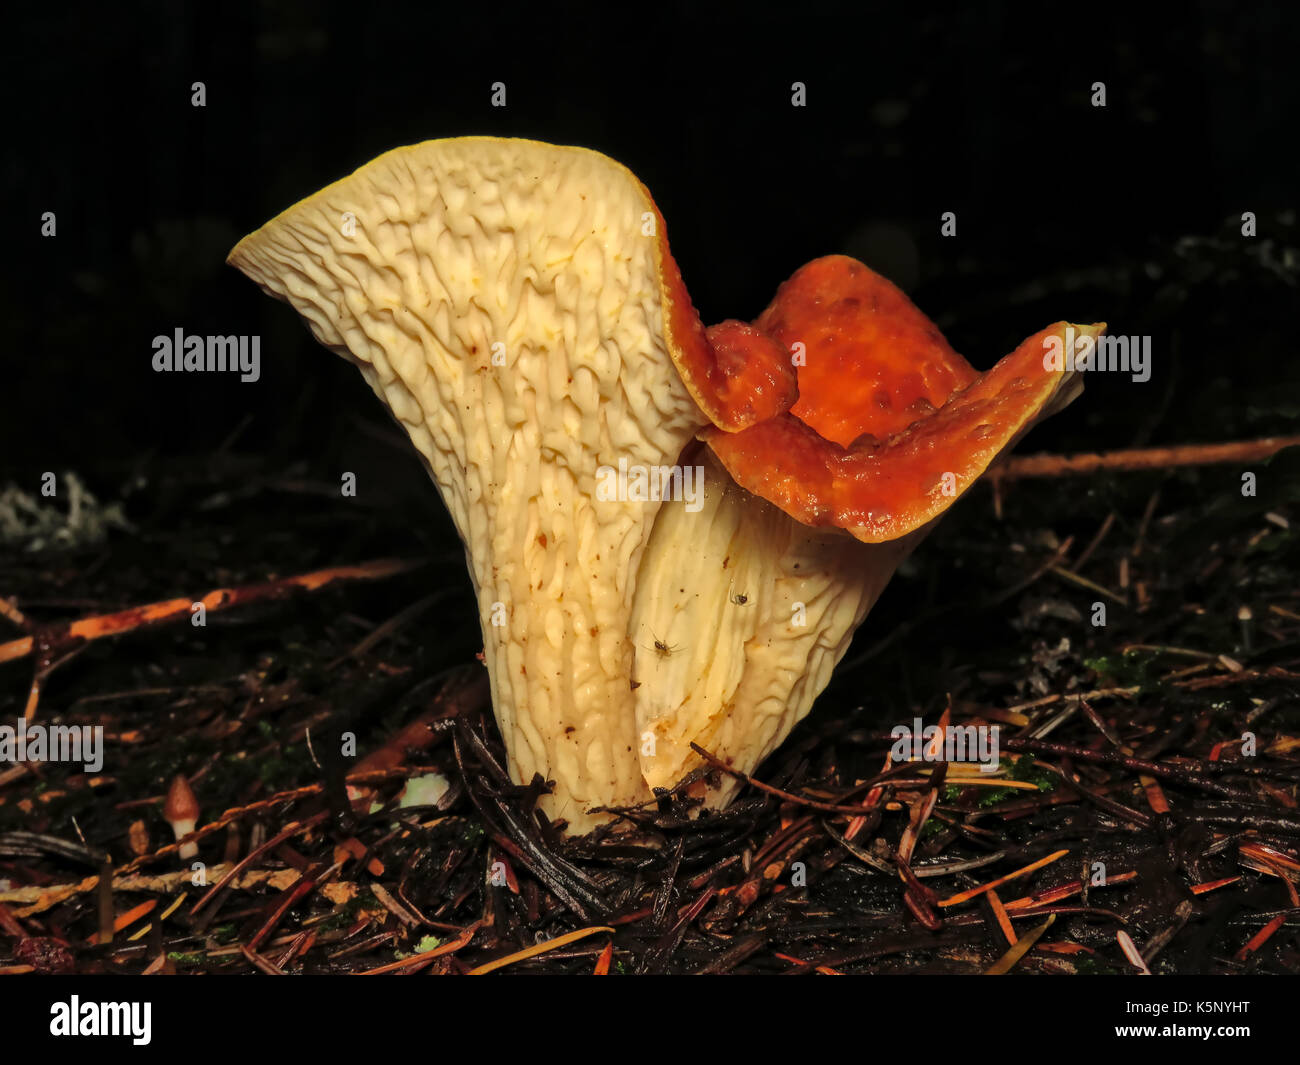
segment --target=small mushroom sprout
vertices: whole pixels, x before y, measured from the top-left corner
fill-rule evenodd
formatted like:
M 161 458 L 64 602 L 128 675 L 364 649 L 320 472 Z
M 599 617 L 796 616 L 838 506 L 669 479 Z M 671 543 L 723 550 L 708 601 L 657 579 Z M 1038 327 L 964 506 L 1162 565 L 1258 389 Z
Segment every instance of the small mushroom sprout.
M 178 774 L 173 778 L 164 801 L 163 814 L 173 831 L 175 839 L 179 840 L 195 831 L 200 810 L 196 797 L 184 774 Z M 197 842 L 187 841 L 179 847 L 178 854 L 181 859 L 190 859 L 198 854 Z

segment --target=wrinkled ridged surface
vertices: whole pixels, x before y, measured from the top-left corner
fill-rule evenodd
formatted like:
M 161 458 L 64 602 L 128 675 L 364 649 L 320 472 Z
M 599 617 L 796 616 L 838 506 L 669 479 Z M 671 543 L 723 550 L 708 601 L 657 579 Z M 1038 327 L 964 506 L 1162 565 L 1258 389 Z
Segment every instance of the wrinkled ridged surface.
M 230 260 L 269 292 L 292 303 L 324 345 L 351 358 L 405 427 L 428 465 L 467 548 L 479 605 L 494 704 L 516 780 L 528 781 L 535 771 L 558 785 L 544 807 L 579 830 L 590 826 L 586 808 L 643 799 L 630 681 L 633 648 L 627 632 L 633 580 L 659 504 L 596 499 L 596 472 L 601 465 L 673 463 L 704 419 L 680 382 L 665 346 L 655 239 L 643 234 L 643 215 L 655 207 L 631 173 L 597 153 L 520 141 L 470 138 L 432 142 L 388 153 L 286 212 L 240 243 Z M 493 344 L 504 343 L 505 366 L 492 365 Z M 506 625 L 492 625 L 493 603 L 503 603 Z M 355 217 L 355 235 L 344 235 L 344 216 Z
M 661 509 L 638 578 L 632 620 L 636 649 L 636 711 L 642 742 L 642 772 L 651 787 L 670 787 L 703 761 L 688 747 L 692 741 L 745 773 L 753 770 L 808 712 L 849 645 L 852 635 L 898 566 L 924 534 L 924 529 L 891 544 L 863 544 L 839 529 L 815 529 L 797 523 L 774 506 L 738 487 L 706 448 L 693 458 L 705 469 L 704 504 L 696 513 L 675 500 Z M 720 805 L 735 789 L 730 778 L 709 801 Z

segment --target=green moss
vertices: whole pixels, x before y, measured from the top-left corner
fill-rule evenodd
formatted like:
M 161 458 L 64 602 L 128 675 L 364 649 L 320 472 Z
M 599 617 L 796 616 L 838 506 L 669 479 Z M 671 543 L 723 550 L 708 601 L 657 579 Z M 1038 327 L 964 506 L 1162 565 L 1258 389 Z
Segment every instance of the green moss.
M 207 960 L 206 955 L 201 952 L 167 952 L 167 958 L 175 963 L 183 965 L 197 965 L 204 964 Z
M 395 960 L 399 960 L 428 952 L 435 949 L 443 942 L 438 936 L 426 935 L 419 940 L 410 951 L 400 950 L 394 951 Z
M 1120 970 L 1116 969 L 1094 955 L 1083 954 L 1077 961 L 1073 962 L 1076 972 L 1080 975 L 1120 975 Z
M 1042 792 L 1050 792 L 1056 788 L 1058 780 L 1054 774 L 1038 765 L 1032 755 L 1025 754 L 1015 761 L 1008 761 L 1004 779 L 1032 783 Z M 1009 798 L 1022 797 L 1026 794 L 1025 789 L 995 787 L 983 791 L 975 801 L 979 808 L 990 808 Z M 944 791 L 944 801 L 957 801 L 963 789 L 960 785 L 949 785 Z M 929 822 L 925 828 L 929 829 L 935 822 Z
M 342 904 L 333 912 L 316 924 L 316 928 L 322 932 L 331 931 L 349 927 L 356 922 L 358 914 L 364 904 L 368 902 L 373 905 L 378 904 L 368 890 L 358 892 L 357 896 Z
M 236 929 L 234 923 L 229 923 L 216 926 L 211 929 L 208 934 L 220 944 L 225 945 L 233 941 L 236 937 Z
M 1107 683 L 1119 687 L 1136 687 L 1143 693 L 1157 691 L 1162 685 L 1155 674 L 1155 653 L 1139 651 L 1128 651 L 1121 654 L 1114 654 L 1085 659 L 1084 664 Z

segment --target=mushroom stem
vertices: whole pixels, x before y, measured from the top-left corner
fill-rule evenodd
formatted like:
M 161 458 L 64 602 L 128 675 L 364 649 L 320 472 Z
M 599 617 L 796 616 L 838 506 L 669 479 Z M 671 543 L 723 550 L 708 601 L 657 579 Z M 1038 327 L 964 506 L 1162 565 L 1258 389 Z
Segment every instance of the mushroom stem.
M 929 530 L 929 525 L 888 543 L 863 544 L 839 528 L 808 528 L 732 482 L 711 452 L 703 450 L 704 502 L 700 511 L 692 514 L 680 500 L 661 508 L 639 572 L 631 622 L 635 646 L 636 709 L 643 775 L 650 787 L 670 787 L 702 762 L 689 746 L 693 742 L 746 774 L 782 742 L 796 723 L 806 716 L 848 647 L 854 633 L 898 567 Z M 708 804 L 724 806 L 739 783 L 727 776 Z M 655 641 L 673 650 L 666 655 Z
M 703 329 L 674 332 L 669 318 L 683 314 L 684 289 L 671 305 L 665 297 L 665 271 L 674 272 L 653 201 L 627 169 L 596 153 L 517 141 L 465 138 L 391 152 L 277 217 L 237 246 L 229 260 L 270 293 L 293 304 L 325 346 L 351 359 L 408 432 L 431 472 L 464 543 L 477 598 L 494 708 L 515 780 L 549 779 L 556 789 L 540 801 L 544 812 L 583 832 L 605 818 L 591 808 L 634 804 L 649 798 L 639 767 L 628 620 L 642 554 L 662 501 L 645 477 L 672 466 L 697 431 L 708 423 L 674 367 L 674 345 L 704 344 Z

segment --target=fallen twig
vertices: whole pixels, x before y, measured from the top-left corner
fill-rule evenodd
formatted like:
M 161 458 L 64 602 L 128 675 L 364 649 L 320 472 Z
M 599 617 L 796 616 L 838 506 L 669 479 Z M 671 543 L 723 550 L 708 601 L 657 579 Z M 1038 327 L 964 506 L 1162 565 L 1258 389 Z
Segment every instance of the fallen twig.
M 1261 461 L 1288 447 L 1300 446 L 1300 436 L 1286 436 L 1216 444 L 1195 444 L 1072 455 L 1041 454 L 1010 457 L 1005 463 L 989 471 L 988 477 L 995 483 L 1022 478 L 1085 475 L 1101 471 L 1128 471 L 1186 466 Z
M 124 633 L 146 626 L 165 623 L 191 617 L 195 604 L 201 604 L 208 613 L 278 597 L 298 589 L 313 591 L 340 580 L 377 580 L 417 568 L 422 562 L 409 560 L 380 560 L 352 566 L 332 567 L 303 574 L 235 588 L 218 588 L 199 598 L 178 598 L 144 605 L 108 614 L 40 626 L 34 634 L 0 645 L 0 663 L 24 658 L 40 647 L 43 658 L 52 658 L 55 653 L 74 645 Z

